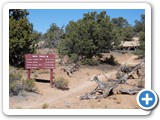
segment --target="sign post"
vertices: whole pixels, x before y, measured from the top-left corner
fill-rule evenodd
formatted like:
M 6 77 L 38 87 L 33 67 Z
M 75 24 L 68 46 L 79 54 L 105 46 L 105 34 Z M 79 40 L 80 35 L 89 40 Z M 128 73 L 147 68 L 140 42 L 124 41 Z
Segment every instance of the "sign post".
M 52 88 L 53 86 L 53 69 L 50 69 L 50 84 Z
M 26 54 L 25 57 L 25 67 L 27 70 L 27 79 L 30 79 L 30 70 L 33 69 L 38 69 L 36 70 L 41 69 L 50 69 L 50 84 L 52 88 L 53 84 L 53 70 L 55 67 L 55 54 Z
M 30 77 L 30 69 L 27 69 L 27 78 L 29 81 Z

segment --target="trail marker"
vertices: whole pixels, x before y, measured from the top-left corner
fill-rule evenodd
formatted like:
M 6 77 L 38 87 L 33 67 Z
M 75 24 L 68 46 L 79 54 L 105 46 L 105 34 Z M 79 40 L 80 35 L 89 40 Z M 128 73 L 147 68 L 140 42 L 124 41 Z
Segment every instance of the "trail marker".
M 53 80 L 53 69 L 55 69 L 55 54 L 25 54 L 25 67 L 27 70 L 27 79 L 30 79 L 30 70 L 33 69 L 38 69 L 36 70 L 41 69 L 50 69 L 50 84 L 52 88 Z

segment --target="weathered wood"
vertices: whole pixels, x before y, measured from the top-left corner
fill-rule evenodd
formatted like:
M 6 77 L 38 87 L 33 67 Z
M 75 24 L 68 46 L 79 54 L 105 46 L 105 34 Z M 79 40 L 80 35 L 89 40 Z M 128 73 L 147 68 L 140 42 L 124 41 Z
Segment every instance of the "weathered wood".
M 108 85 L 103 82 L 99 80 L 97 76 L 95 76 L 92 81 L 94 81 L 98 84 L 98 88 L 102 90 L 104 90 L 107 86 Z
M 132 89 L 126 90 L 125 89 L 123 90 L 118 91 L 122 94 L 127 94 L 132 95 L 136 94 L 141 90 L 143 89 L 141 88 L 134 88 L 136 89 Z
M 66 73 L 67 71 L 67 76 L 68 74 L 71 78 L 71 73 L 69 69 L 63 60 L 62 61 L 61 63 L 64 65 L 64 68 L 63 68 Z
M 99 80 L 97 76 L 94 77 L 92 81 L 95 81 L 96 82 L 98 86 L 92 91 L 90 93 L 86 93 L 85 95 L 80 97 L 81 100 L 88 99 L 106 98 L 107 97 L 112 94 L 112 90 L 115 88 L 120 84 L 126 83 L 127 79 L 128 81 L 129 76 L 130 76 L 144 64 L 144 61 L 143 61 L 139 64 L 138 64 L 135 66 L 133 68 L 128 74 L 126 74 L 119 79 L 115 80 L 109 81 L 105 83 Z M 120 93 L 125 94 L 135 94 L 139 92 L 142 88 L 138 88 L 136 89 L 124 90 L 120 90 Z M 102 94 L 100 95 L 96 95 L 98 96 L 94 95 L 98 92 Z
M 97 99 L 97 97 L 92 95 L 88 93 L 84 94 L 86 95 L 80 96 L 80 100 L 95 99 Z
M 61 64 L 65 67 L 63 68 L 64 72 L 67 72 L 67 76 L 68 74 L 71 78 L 71 74 L 76 71 L 80 68 L 80 65 L 77 63 L 75 64 L 71 67 L 67 66 L 64 61 L 65 60 L 61 60 Z
M 127 74 L 124 75 L 124 76 L 117 80 L 115 81 L 118 83 L 126 82 L 129 77 L 137 70 L 144 64 L 144 61 L 141 62 L 141 63 L 133 67 L 132 71 Z
M 75 64 L 74 65 L 69 71 L 72 73 L 76 71 L 80 68 L 80 65 L 77 63 Z

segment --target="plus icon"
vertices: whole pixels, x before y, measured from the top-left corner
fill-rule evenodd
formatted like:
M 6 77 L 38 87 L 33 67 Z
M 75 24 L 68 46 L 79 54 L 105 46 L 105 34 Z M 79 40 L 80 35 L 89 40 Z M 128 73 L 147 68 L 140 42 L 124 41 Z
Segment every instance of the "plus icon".
M 148 105 L 150 100 L 151 101 L 154 99 L 150 98 L 149 97 L 149 93 L 148 95 L 147 93 L 145 98 L 141 98 L 143 99 L 141 100 L 146 102 L 146 105 Z
M 137 96 L 137 102 L 139 106 L 143 109 L 148 110 L 153 109 L 151 108 L 155 107 L 156 103 L 157 105 L 157 98 L 158 100 L 157 95 L 153 90 L 146 90 L 144 89 L 140 91 Z

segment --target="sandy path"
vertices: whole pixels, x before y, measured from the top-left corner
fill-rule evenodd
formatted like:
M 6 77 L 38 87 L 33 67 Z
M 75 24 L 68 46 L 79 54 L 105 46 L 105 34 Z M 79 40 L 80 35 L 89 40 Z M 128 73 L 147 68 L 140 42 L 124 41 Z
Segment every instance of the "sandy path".
M 36 108 L 37 109 L 41 109 L 43 104 L 47 104 L 50 106 L 47 108 L 93 108 L 95 104 L 95 107 L 99 107 L 99 102 L 98 104 L 96 100 L 90 101 L 80 101 L 78 97 L 79 96 L 84 95 L 85 93 L 90 91 L 94 89 L 96 86 L 95 82 L 91 82 L 90 80 L 96 75 L 102 72 L 101 71 L 100 69 L 84 69 L 86 70 L 82 70 L 75 73 L 74 74 L 72 78 L 68 78 L 68 76 L 64 73 L 60 74 L 62 76 L 69 79 L 69 87 L 70 89 L 66 91 L 57 90 L 56 88 L 51 88 L 49 85 L 49 83 L 44 83 L 36 82 L 37 88 L 38 86 L 39 92 L 40 94 L 29 93 L 29 95 L 23 97 L 21 96 L 10 97 L 10 108 L 21 108 L 28 109 L 32 108 L 32 109 Z M 125 64 L 124 59 L 130 64 L 136 64 L 140 61 L 134 59 L 136 56 L 132 55 L 134 56 L 127 56 L 124 58 L 123 56 L 123 60 L 121 57 L 117 58 L 118 59 L 120 63 Z M 122 107 L 118 104 L 120 102 L 113 102 L 116 100 L 111 100 L 108 98 L 106 99 L 101 101 L 101 103 L 106 103 L 107 100 L 107 105 L 108 107 L 111 103 L 112 104 L 111 109 L 112 107 L 114 108 L 116 104 L 118 109 Z M 107 71 L 107 68 L 105 74 L 108 77 L 116 76 L 115 75 L 117 71 L 113 69 L 109 71 Z M 98 77 L 99 79 L 103 81 L 106 80 L 105 76 L 101 73 Z M 57 67 L 55 73 L 55 75 L 59 75 L 59 73 L 61 73 L 60 69 L 61 68 Z M 41 77 L 40 78 L 44 77 L 44 78 L 49 76 L 49 72 Z M 127 98 L 131 97 L 131 99 L 136 99 L 132 97 L 134 96 L 130 96 Z M 116 96 L 116 98 L 118 97 L 122 97 L 120 96 Z M 123 97 L 121 98 L 123 102 Z M 128 107 L 130 105 L 129 103 Z M 76 77 L 78 76 L 79 78 Z M 100 108 L 102 107 L 101 105 Z

